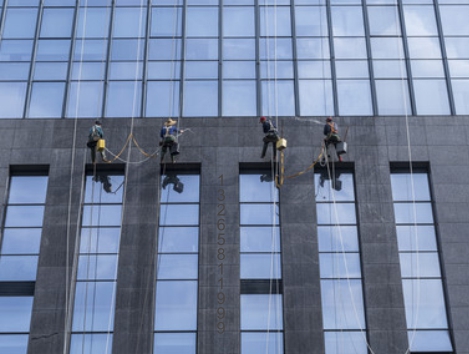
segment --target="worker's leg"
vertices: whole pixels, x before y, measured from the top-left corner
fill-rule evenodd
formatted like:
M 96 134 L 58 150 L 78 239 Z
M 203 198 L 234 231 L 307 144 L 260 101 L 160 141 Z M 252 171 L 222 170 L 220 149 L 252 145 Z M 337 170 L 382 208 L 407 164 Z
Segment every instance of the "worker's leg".
M 267 140 L 266 142 L 264 138 L 264 143 L 262 151 L 261 158 L 264 158 L 267 150 L 268 145 L 268 141 Z
M 174 141 L 171 146 L 171 153 L 172 157 L 174 155 L 178 155 L 179 153 L 178 146 L 178 142 Z

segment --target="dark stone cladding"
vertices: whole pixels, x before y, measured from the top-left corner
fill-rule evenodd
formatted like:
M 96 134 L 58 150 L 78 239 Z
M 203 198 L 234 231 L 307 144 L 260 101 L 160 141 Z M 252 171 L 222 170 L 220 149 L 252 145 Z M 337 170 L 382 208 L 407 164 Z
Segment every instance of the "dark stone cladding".
M 469 118 L 464 116 L 421 116 L 413 117 L 336 117 L 342 130 L 347 129 L 348 153 L 342 168 L 354 171 L 368 340 L 375 353 L 404 353 L 408 344 L 389 176 L 392 166 L 408 166 L 409 161 L 426 168 L 430 175 L 449 321 L 456 353 L 469 354 L 469 271 L 469 239 L 466 234 L 469 227 Z M 239 314 L 239 168 L 267 168 L 271 152 L 261 161 L 262 133 L 257 117 L 180 118 L 179 128 L 189 130 L 180 137 L 181 155 L 175 168 L 201 171 L 201 209 L 199 268 L 198 354 L 240 353 Z M 71 276 L 81 189 L 90 158 L 86 143 L 88 131 L 94 119 L 26 119 L 20 120 L 0 120 L 0 195 L 6 196 L 10 171 L 48 166 L 50 179 L 47 198 L 28 354 L 62 354 L 66 331 L 66 297 L 69 291 L 65 283 Z M 156 212 L 156 187 L 161 166 L 158 159 L 150 159 L 142 164 L 128 164 L 127 208 L 133 211 L 125 216 L 119 262 L 113 346 L 113 354 L 150 353 L 153 344 L 154 258 L 154 232 L 157 227 Z M 310 171 L 298 177 L 287 179 L 280 190 L 285 342 L 285 354 L 324 353 L 313 175 Z M 323 117 L 283 117 L 278 120 L 279 131 L 288 141 L 285 157 L 285 174 L 289 175 L 307 168 L 320 152 Z M 215 241 L 216 188 L 220 174 L 224 174 L 227 215 L 226 280 L 226 331 L 224 335 L 217 334 L 215 317 L 217 308 L 215 271 L 217 246 Z M 131 130 L 141 148 L 150 153 L 158 150 L 159 132 L 163 119 L 117 119 L 103 118 L 107 148 L 116 153 L 121 150 Z M 121 157 L 140 162 L 144 157 L 133 144 L 129 155 L 127 149 Z M 97 167 L 126 170 L 123 162 Z M 0 213 L 3 222 L 5 206 L 2 202 Z

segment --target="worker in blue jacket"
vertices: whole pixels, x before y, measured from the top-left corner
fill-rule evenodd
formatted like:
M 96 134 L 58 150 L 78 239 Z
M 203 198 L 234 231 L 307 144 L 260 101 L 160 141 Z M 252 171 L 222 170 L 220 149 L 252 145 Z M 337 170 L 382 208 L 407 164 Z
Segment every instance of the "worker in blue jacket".
M 160 135 L 162 139 L 161 143 L 162 149 L 161 161 L 163 161 L 165 154 L 169 147 L 172 162 L 174 162 L 175 156 L 179 155 L 178 144 L 178 134 L 183 132 L 183 130 L 178 130 L 176 126 L 177 122 L 169 118 L 164 124 L 161 130 Z
M 97 145 L 99 140 L 104 138 L 104 135 L 101 122 L 97 119 L 94 126 L 90 128 L 89 133 L 87 145 L 88 149 L 89 147 L 91 152 L 91 157 L 92 163 L 96 163 L 96 155 Z M 101 157 L 104 162 L 108 162 L 107 158 L 106 157 L 105 150 L 100 150 Z

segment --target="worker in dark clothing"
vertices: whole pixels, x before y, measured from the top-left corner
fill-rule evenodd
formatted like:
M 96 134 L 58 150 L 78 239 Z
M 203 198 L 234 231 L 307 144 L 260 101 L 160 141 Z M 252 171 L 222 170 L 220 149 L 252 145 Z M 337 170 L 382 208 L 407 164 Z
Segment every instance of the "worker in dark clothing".
M 328 151 L 329 147 L 331 143 L 334 145 L 335 149 L 337 149 L 337 143 L 341 142 L 341 139 L 339 135 L 339 129 L 337 124 L 333 121 L 332 117 L 328 117 L 326 120 L 326 123 L 324 127 L 324 131 L 325 139 L 324 137 L 326 151 Z M 343 157 L 338 154 L 338 158 L 340 162 L 342 162 L 342 158 Z
M 91 152 L 91 157 L 92 163 L 96 163 L 96 153 L 98 141 L 101 139 L 103 139 L 104 135 L 102 128 L 101 122 L 97 120 L 94 126 L 90 128 L 87 145 L 88 149 L 89 147 Z M 104 149 L 99 150 L 103 162 L 109 162 L 106 157 L 106 155 Z
M 264 143 L 261 158 L 264 158 L 268 147 L 268 143 L 272 143 L 273 149 L 273 155 L 274 161 L 276 158 L 276 143 L 280 138 L 277 129 L 275 125 L 270 119 L 266 119 L 265 117 L 261 117 L 259 121 L 262 125 L 263 130 L 265 137 L 264 135 L 263 141 Z
M 170 149 L 171 159 L 173 163 L 175 156 L 179 155 L 178 144 L 178 134 L 183 132 L 183 130 L 178 130 L 175 126 L 177 122 L 169 118 L 164 124 L 161 130 L 160 136 L 162 139 L 161 143 L 162 149 L 161 161 L 163 161 L 165 153 L 167 152 L 168 148 Z

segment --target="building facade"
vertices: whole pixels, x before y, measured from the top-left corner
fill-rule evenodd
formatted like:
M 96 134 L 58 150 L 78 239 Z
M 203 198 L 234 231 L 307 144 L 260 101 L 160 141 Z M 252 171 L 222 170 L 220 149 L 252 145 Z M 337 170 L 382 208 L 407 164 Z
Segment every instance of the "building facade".
M 469 1 L 461 0 L 51 0 L 0 0 L 0 196 L 0 353 L 199 353 L 339 354 L 438 353 L 469 354 L 469 242 L 465 234 L 469 224 L 469 120 L 469 45 Z M 271 149 L 260 159 L 264 136 L 258 119 L 260 115 L 270 117 L 289 146 L 274 159 Z M 340 163 L 331 146 L 328 158 L 323 149 L 325 117 L 333 116 L 349 149 Z M 177 121 L 180 154 L 173 164 L 167 155 L 161 162 L 160 129 L 168 117 Z M 95 120 L 102 121 L 108 164 L 99 158 L 93 165 L 87 144 L 89 131 Z

